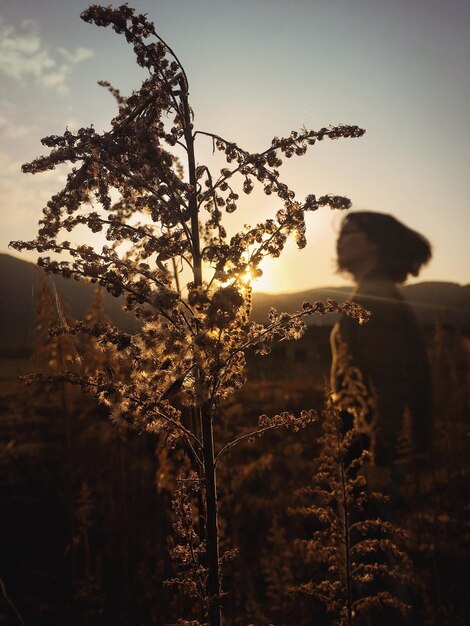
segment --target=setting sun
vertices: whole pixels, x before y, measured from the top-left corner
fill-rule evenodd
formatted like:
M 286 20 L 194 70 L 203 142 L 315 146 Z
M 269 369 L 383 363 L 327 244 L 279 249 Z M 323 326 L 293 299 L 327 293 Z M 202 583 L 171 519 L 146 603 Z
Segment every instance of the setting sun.
M 250 276 L 250 280 L 252 287 L 254 291 L 272 291 L 276 288 L 273 283 L 271 269 L 264 264 L 262 268 L 261 267 L 262 275 L 255 278 L 251 277 L 251 273 L 249 270 Z

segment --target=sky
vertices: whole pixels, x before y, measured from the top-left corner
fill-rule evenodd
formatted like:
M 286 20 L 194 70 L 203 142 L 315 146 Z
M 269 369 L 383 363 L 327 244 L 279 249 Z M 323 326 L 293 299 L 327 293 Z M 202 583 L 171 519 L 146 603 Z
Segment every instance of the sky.
M 433 245 L 433 260 L 412 282 L 439 280 L 470 284 L 470 110 L 470 1 L 464 0 L 215 0 L 136 0 L 128 3 L 154 20 L 158 32 L 176 52 L 187 72 L 196 128 L 216 133 L 253 152 L 267 148 L 274 136 L 284 136 L 304 126 L 313 129 L 344 123 L 359 125 L 367 130 L 363 138 L 317 143 L 305 156 L 287 161 L 281 169 L 282 177 L 295 191 L 299 201 L 309 194 L 333 193 L 351 198 L 354 209 L 390 213 L 427 237 Z M 0 11 L 0 252 L 9 252 L 8 241 L 34 238 L 44 203 L 64 185 L 65 171 L 53 171 L 33 176 L 20 173 L 21 164 L 47 152 L 40 144 L 41 137 L 92 124 L 99 130 L 107 129 L 116 111 L 114 100 L 96 81 L 107 80 L 126 94 L 139 87 L 146 73 L 136 65 L 131 47 L 113 31 L 84 23 L 78 16 L 89 4 L 80 0 L 1 0 Z M 266 264 L 264 276 L 252 286 L 257 290 L 269 292 L 294 292 L 322 286 L 345 285 L 348 279 L 335 273 L 335 241 L 342 214 L 326 209 L 307 215 L 307 248 L 300 251 L 290 242 L 281 258 Z M 233 228 L 272 216 L 281 206 L 274 198 L 256 194 L 241 198 L 239 211 L 231 218 Z M 211 162 L 211 144 L 203 139 L 197 147 L 197 157 L 200 163 Z M 27 260 L 36 260 L 37 252 L 20 255 Z

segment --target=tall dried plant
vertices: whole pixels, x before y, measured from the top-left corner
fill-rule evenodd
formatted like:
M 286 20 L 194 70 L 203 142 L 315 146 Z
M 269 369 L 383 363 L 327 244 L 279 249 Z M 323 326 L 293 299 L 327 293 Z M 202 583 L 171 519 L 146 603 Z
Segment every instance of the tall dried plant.
M 393 623 L 400 623 L 399 616 L 408 614 L 411 608 L 407 588 L 412 582 L 411 563 L 403 547 L 407 534 L 388 520 L 384 507 L 388 497 L 368 490 L 364 469 L 371 460 L 371 454 L 366 450 L 357 456 L 357 433 L 354 429 L 346 430 L 337 405 L 329 396 L 322 420 L 323 435 L 320 440 L 322 447 L 311 486 L 298 491 L 304 504 L 292 508 L 290 512 L 308 519 L 313 530 L 309 538 L 299 541 L 305 561 L 310 569 L 309 580 L 292 586 L 294 593 L 309 595 L 326 608 L 331 617 L 330 623 L 336 626 L 354 626 L 384 623 L 391 611 Z
M 118 370 L 106 368 L 90 372 L 78 364 L 54 378 L 79 385 L 109 407 L 114 420 L 140 430 L 159 433 L 170 446 L 180 445 L 186 450 L 192 465 L 193 488 L 179 489 L 180 499 L 175 506 L 180 511 L 197 501 L 194 528 L 198 534 L 198 557 L 202 568 L 195 567 L 194 588 L 183 575 L 186 589 L 204 588 L 203 611 L 211 626 L 221 624 L 220 556 L 218 539 L 216 467 L 227 451 L 236 444 L 278 427 L 302 428 L 315 418 L 308 410 L 297 417 L 287 413 L 271 418 L 263 417 L 258 425 L 235 441 L 214 442 L 213 422 L 217 419 L 219 401 L 243 385 L 246 350 L 267 353 L 272 342 L 299 338 L 305 330 L 304 318 L 310 314 L 344 311 L 362 321 L 365 315 L 355 304 L 305 303 L 302 309 L 292 314 L 273 312 L 265 326 L 250 321 L 251 290 L 246 278 L 261 276 L 260 264 L 266 256 L 279 257 L 289 236 L 294 236 L 299 248 L 306 246 L 304 214 L 321 208 L 346 209 L 351 205 L 347 197 L 309 195 L 302 203 L 280 177 L 281 157 L 303 156 L 309 147 L 325 139 L 358 138 L 365 132 L 356 126 L 338 126 L 314 130 L 301 129 L 284 138 L 275 137 L 264 152 L 253 153 L 216 134 L 194 129 L 194 114 L 189 104 L 189 80 L 176 54 L 157 33 L 152 23 L 126 5 L 116 8 L 92 6 L 81 14 L 84 21 L 113 29 L 132 45 L 138 64 L 149 72 L 140 89 L 127 98 L 104 82 L 117 99 L 119 110 L 108 131 L 99 133 L 92 127 L 43 138 L 42 143 L 52 151 L 23 166 L 23 172 L 38 173 L 66 164 L 72 165 L 65 187 L 51 198 L 44 210 L 36 240 L 10 244 L 17 250 L 34 250 L 46 254 L 37 262 L 48 272 L 101 285 L 116 297 L 124 295 L 126 306 L 142 323 L 140 332 L 130 336 L 106 322 L 92 325 L 81 321 L 67 330 L 92 335 L 120 364 Z M 238 183 L 247 195 L 259 183 L 267 195 L 277 196 L 282 205 L 273 218 L 229 235 L 224 224 L 224 214 L 236 211 L 239 198 L 234 186 Z M 228 166 L 215 173 L 196 158 L 196 140 L 208 141 L 224 156 Z M 75 245 L 60 236 L 79 227 L 105 234 L 107 246 Z M 186 529 L 178 529 L 186 538 L 186 547 L 177 554 L 182 569 L 193 568 Z M 174 151 L 185 156 L 184 171 Z

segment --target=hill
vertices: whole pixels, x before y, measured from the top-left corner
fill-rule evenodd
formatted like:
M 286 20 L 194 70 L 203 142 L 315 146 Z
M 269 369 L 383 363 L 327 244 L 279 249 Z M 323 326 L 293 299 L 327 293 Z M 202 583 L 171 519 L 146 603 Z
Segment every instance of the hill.
M 65 309 L 78 319 L 84 318 L 93 298 L 95 286 L 73 280 L 67 280 L 58 275 L 50 276 L 45 274 L 42 269 L 31 263 L 6 254 L 0 254 L 0 357 L 9 356 L 29 351 L 32 346 L 32 338 L 36 320 L 35 311 L 37 295 L 41 284 L 41 274 L 45 276 L 51 287 L 51 295 L 56 288 Z M 106 310 L 116 325 L 128 332 L 134 332 L 138 326 L 134 316 L 122 310 L 122 301 L 114 297 L 104 290 L 105 304 Z
M 31 263 L 6 254 L 0 254 L 0 356 L 5 357 L 28 352 L 32 346 L 32 338 L 35 321 L 36 296 L 39 290 L 41 269 Z M 422 324 L 434 324 L 438 322 L 455 326 L 460 329 L 470 329 L 470 285 L 464 286 L 449 282 L 424 282 L 403 287 L 403 292 Z M 323 301 L 330 297 L 343 302 L 351 291 L 351 287 L 330 288 L 326 287 L 290 294 L 273 294 L 255 293 L 253 297 L 253 318 L 260 322 L 265 321 L 270 307 L 274 307 L 281 311 L 292 311 L 298 309 L 304 301 Z M 94 286 L 72 280 L 68 280 L 56 275 L 47 277 L 53 294 L 55 288 L 60 295 L 65 309 L 78 319 L 83 319 L 93 297 Z M 105 303 L 106 309 L 116 325 L 128 332 L 134 332 L 138 326 L 134 316 L 122 310 L 122 301 L 105 292 Z M 311 324 L 328 325 L 334 323 L 334 316 L 311 317 Z
M 401 290 L 405 298 L 412 308 L 419 322 L 424 325 L 434 325 L 438 323 L 455 327 L 461 330 L 470 330 L 470 285 L 462 286 L 456 283 L 435 281 L 402 286 Z M 289 294 L 282 294 L 276 295 L 260 293 L 254 295 L 253 314 L 254 318 L 258 320 L 266 319 L 270 307 L 274 307 L 279 311 L 293 311 L 299 309 L 304 301 L 324 301 L 329 297 L 342 303 L 352 293 L 352 287 L 325 287 Z M 335 320 L 335 316 L 331 315 L 311 317 L 311 323 L 317 325 L 331 325 Z

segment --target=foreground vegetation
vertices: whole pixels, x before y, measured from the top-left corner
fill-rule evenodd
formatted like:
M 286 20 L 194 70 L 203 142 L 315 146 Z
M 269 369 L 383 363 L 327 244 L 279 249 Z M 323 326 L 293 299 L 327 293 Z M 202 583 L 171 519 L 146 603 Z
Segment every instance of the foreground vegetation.
M 103 626 L 132 623 L 150 625 L 176 623 L 175 614 L 197 620 L 198 605 L 162 583 L 176 573 L 167 550 L 174 544 L 172 525 L 175 519 L 169 505 L 177 483 L 179 469 L 186 461 L 181 452 L 168 450 L 158 436 L 117 429 L 109 420 L 105 410 L 68 385 L 62 390 L 30 387 L 1 401 L 2 425 L 0 455 L 2 503 L 2 578 L 6 592 L 27 623 Z M 315 424 L 300 433 L 274 432 L 253 444 L 232 450 L 230 466 L 219 474 L 221 543 L 223 548 L 237 546 L 237 557 L 225 566 L 225 587 L 231 591 L 223 598 L 226 624 L 334 624 L 334 618 L 316 598 L 297 595 L 293 588 L 318 575 L 317 567 L 304 561 L 300 540 L 312 537 L 313 524 L 288 512 L 300 503 L 296 491 L 311 484 L 320 450 L 320 427 Z M 437 429 L 432 456 L 426 466 L 414 467 L 402 495 L 397 523 L 409 532 L 404 547 L 412 560 L 415 582 L 412 586 L 413 624 L 465 626 L 470 618 L 465 588 L 468 577 L 468 525 L 465 511 L 468 488 L 468 338 L 438 328 L 429 344 L 434 374 Z M 245 432 L 257 415 L 301 410 L 305 405 L 321 411 L 323 401 L 322 376 L 313 385 L 311 380 L 259 380 L 247 385 L 223 405 L 222 435 Z M 3 598 L 2 613 L 5 624 L 16 624 L 10 605 Z

